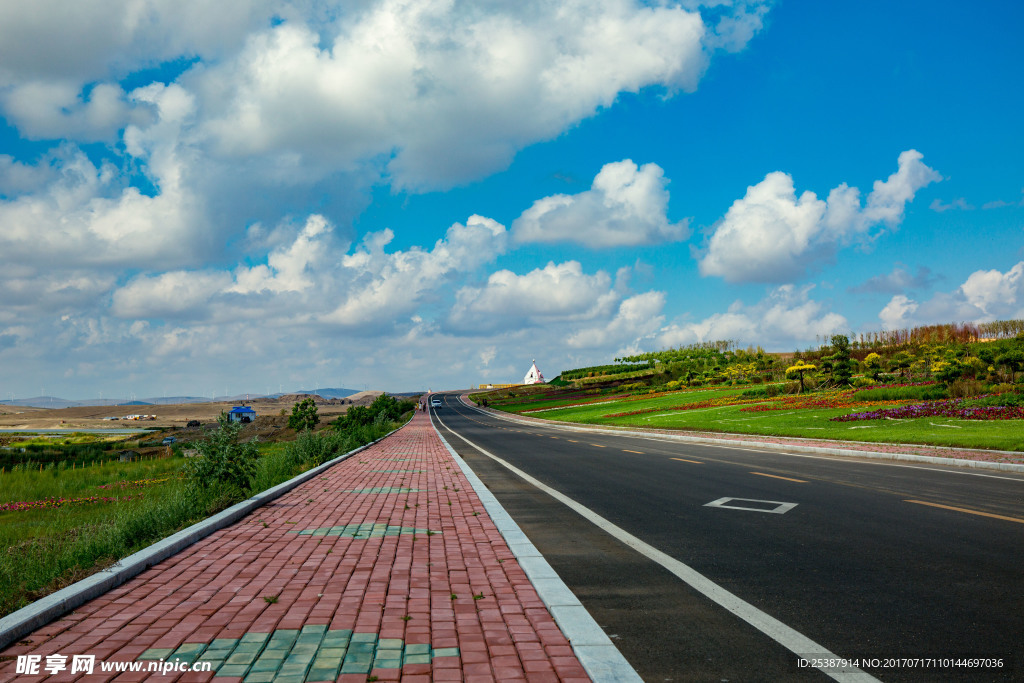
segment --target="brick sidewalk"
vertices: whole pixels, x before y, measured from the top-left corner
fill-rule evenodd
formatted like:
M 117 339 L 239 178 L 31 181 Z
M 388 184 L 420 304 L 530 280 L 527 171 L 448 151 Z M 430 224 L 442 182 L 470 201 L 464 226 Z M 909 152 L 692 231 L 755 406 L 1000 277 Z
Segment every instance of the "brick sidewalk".
M 1 653 L 0 681 L 118 680 L 203 681 L 368 681 L 589 681 L 584 669 L 462 473 L 423 414 L 418 412 L 410 425 L 302 485 L 235 524 L 212 535 L 34 633 Z M 211 662 L 212 673 L 100 673 L 99 663 L 172 660 Z M 41 676 L 15 675 L 15 655 L 39 655 Z M 94 675 L 69 674 L 73 654 L 96 655 Z M 67 670 L 47 676 L 47 655 L 65 655 Z

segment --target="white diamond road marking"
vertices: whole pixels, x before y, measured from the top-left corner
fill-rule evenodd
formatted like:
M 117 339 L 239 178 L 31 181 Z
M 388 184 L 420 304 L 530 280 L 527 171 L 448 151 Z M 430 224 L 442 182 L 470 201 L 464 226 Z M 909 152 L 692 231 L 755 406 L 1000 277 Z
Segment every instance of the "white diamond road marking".
M 788 503 L 784 502 L 737 498 L 728 497 L 724 497 L 708 503 L 704 506 L 711 507 L 739 510 L 762 512 L 776 514 L 783 514 L 796 507 L 798 503 Z M 775 509 L 768 509 L 726 504 L 731 501 L 738 501 L 752 503 L 761 503 L 775 505 Z

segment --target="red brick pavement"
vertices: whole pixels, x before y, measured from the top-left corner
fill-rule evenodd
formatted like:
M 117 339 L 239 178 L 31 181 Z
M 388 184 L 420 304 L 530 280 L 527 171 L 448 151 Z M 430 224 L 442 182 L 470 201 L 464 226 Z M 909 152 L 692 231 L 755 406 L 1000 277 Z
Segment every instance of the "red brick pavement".
M 423 413 L 418 413 L 410 425 L 242 519 L 151 568 L 130 581 L 40 629 L 0 654 L 41 656 L 39 676 L 15 674 L 16 660 L 0 661 L 0 681 L 120 680 L 203 681 L 212 679 L 246 681 L 277 680 L 400 681 L 585 681 L 589 678 L 476 495 Z M 135 662 L 141 657 L 210 661 L 215 673 L 100 673 L 100 662 Z M 92 675 L 70 674 L 71 655 L 95 655 L 97 664 Z M 47 654 L 67 656 L 67 669 L 54 675 L 46 674 Z

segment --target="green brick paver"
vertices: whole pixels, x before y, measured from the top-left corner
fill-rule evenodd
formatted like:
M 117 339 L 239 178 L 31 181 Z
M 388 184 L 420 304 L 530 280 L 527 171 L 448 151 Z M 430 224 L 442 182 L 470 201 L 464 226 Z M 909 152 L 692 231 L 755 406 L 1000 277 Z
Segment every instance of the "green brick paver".
M 31 644 L 10 646 L 0 654 L 0 681 L 14 680 L 15 654 L 95 654 L 97 662 L 178 661 L 210 665 L 214 682 L 230 677 L 245 683 L 319 681 L 365 682 L 369 678 L 418 681 L 475 679 L 587 681 L 585 672 L 469 484 L 421 412 L 411 425 L 326 471 L 231 526 L 217 532 L 25 638 Z M 389 465 L 413 461 L 417 470 L 389 469 Z M 167 682 L 184 678 L 182 673 L 157 676 Z M 211 680 L 211 674 L 191 675 L 186 680 Z

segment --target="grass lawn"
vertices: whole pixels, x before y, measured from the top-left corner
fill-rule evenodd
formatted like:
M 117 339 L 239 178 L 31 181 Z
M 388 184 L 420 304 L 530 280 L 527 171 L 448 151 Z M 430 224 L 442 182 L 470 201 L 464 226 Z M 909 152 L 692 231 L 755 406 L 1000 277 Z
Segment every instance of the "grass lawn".
M 7 472 L 0 476 L 0 504 L 58 499 L 83 499 L 99 497 L 98 501 L 47 507 L 0 511 L 0 543 L 5 550 L 0 557 L 0 615 L 7 614 L 42 596 L 80 579 L 149 544 L 197 521 L 231 501 L 218 500 L 216 495 L 197 496 L 186 490 L 185 482 L 176 475 L 183 465 L 183 457 L 130 463 L 110 463 L 104 467 L 77 468 L 73 470 L 53 469 Z
M 0 617 L 89 575 L 126 556 L 230 506 L 240 500 L 291 478 L 315 465 L 381 437 L 400 425 L 376 423 L 344 433 L 328 429 L 315 435 L 301 434 L 295 441 L 259 444 L 260 455 L 252 481 L 246 491 L 218 486 L 192 486 L 180 473 L 187 459 L 182 457 L 128 462 L 111 461 L 74 467 L 47 465 L 40 471 L 37 464 L 0 473 L 0 562 Z
M 747 405 L 720 405 L 673 411 L 675 406 L 715 400 L 725 401 L 742 393 L 741 389 L 729 388 L 674 393 L 655 398 L 618 399 L 614 402 L 548 410 L 534 415 L 544 419 L 591 424 L 700 431 L 711 431 L 887 443 L 901 443 L 1017 451 L 1024 451 L 1024 420 L 968 420 L 945 418 L 889 419 L 852 422 L 831 422 L 830 418 L 848 413 L 865 411 L 866 407 L 810 408 L 756 412 L 741 410 L 748 405 L 781 403 L 781 399 L 751 399 Z M 615 417 L 608 415 L 650 409 L 642 414 Z M 494 405 L 498 409 L 519 413 L 515 405 Z

